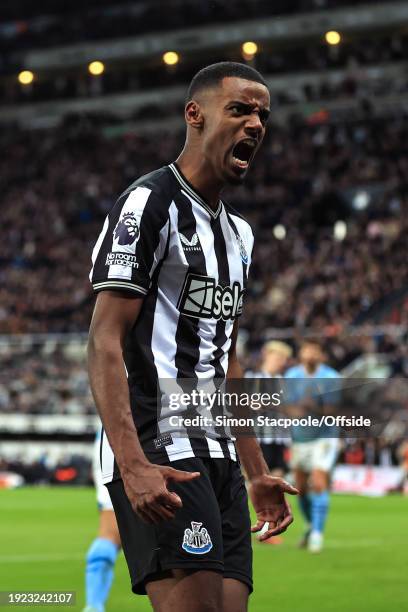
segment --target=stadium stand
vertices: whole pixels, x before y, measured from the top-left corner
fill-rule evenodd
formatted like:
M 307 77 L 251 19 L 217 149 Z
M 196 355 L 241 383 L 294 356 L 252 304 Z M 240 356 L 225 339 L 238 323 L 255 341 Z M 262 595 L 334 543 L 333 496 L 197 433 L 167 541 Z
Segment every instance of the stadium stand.
M 303 74 L 307 75 L 300 91 L 283 89 L 275 93 L 280 105 L 302 100 L 330 99 L 341 95 L 349 97 L 359 93 L 408 92 L 408 82 L 406 71 L 406 61 L 408 49 L 408 35 L 404 33 L 376 33 L 364 38 L 347 40 L 338 48 L 332 48 L 322 40 L 317 39 L 305 49 L 304 41 L 293 40 L 289 47 L 264 44 L 257 55 L 255 62 L 258 69 L 272 78 L 284 75 Z M 0 103 L 6 105 L 17 102 L 21 104 L 37 101 L 56 100 L 129 92 L 139 92 L 184 84 L 203 64 L 203 57 L 193 55 L 187 62 L 170 68 L 162 63 L 145 64 L 135 61 L 119 63 L 108 69 L 98 81 L 84 78 L 82 71 L 63 74 L 44 73 L 29 90 L 23 89 L 15 82 L 3 81 Z M 394 74 L 380 78 L 377 70 L 390 65 L 401 68 L 397 79 Z M 342 78 L 333 83 L 327 78 L 331 71 L 344 71 Z M 229 51 L 227 57 L 236 60 L 240 59 L 239 48 L 233 52 Z M 225 59 L 224 50 L 218 50 L 211 61 Z M 321 76 L 317 86 L 313 77 L 316 72 Z M 366 70 L 370 68 L 375 69 L 372 76 Z
M 241 59 L 240 42 L 227 40 L 224 47 L 210 47 L 185 53 L 177 66 L 164 66 L 159 51 L 152 60 L 155 38 L 183 27 L 187 1 L 174 1 L 170 19 L 159 19 L 160 2 L 85 2 L 53 2 L 37 4 L 14 0 L 2 3 L 0 33 L 0 103 L 3 119 L 0 141 L 5 154 L 1 162 L 0 183 L 3 237 L 0 246 L 0 434 L 10 442 L 7 453 L 0 453 L 0 471 L 8 467 L 29 481 L 86 482 L 90 462 L 82 462 L 95 424 L 95 412 L 85 374 L 85 342 L 94 300 L 88 280 L 91 250 L 104 218 L 117 197 L 134 178 L 176 158 L 184 136 L 181 123 L 185 83 L 202 64 L 221 59 Z M 249 219 L 256 237 L 250 287 L 241 324 L 245 366 L 255 369 L 261 344 L 269 338 L 283 338 L 294 345 L 307 334 L 323 337 L 330 364 L 352 376 L 387 376 L 397 381 L 408 375 L 407 327 L 408 321 L 408 264 L 406 249 L 408 194 L 407 35 L 405 27 L 386 25 L 374 12 L 369 27 L 353 26 L 338 46 L 326 45 L 323 32 L 305 31 L 308 44 L 294 31 L 299 14 L 346 15 L 349 4 L 363 11 L 367 5 L 379 10 L 391 3 L 330 0 L 195 2 L 188 25 L 209 28 L 236 24 L 248 35 L 257 17 L 288 19 L 286 35 L 264 40 L 251 63 L 267 75 L 273 93 L 270 132 L 245 186 L 227 191 L 224 197 Z M 142 57 L 118 57 L 98 80 L 86 74 L 82 53 L 71 54 L 76 64 L 61 68 L 65 55 L 57 56 L 57 68 L 51 69 L 54 46 L 93 45 L 108 38 L 124 54 L 129 38 L 140 34 L 153 35 Z M 354 442 L 344 448 L 343 461 L 353 464 L 397 464 L 404 433 L 390 430 L 372 444 Z M 23 87 L 14 76 L 35 51 L 45 67 L 28 87 Z M 42 453 L 41 444 L 52 436 L 65 440 L 70 423 L 79 428 L 62 457 L 54 446 Z M 19 454 L 18 441 L 36 438 L 30 457 Z M 58 417 L 65 418 L 65 432 Z
M 247 185 L 226 195 L 251 222 L 257 238 L 252 271 L 252 283 L 243 323 L 255 342 L 260 340 L 264 329 L 270 327 L 322 328 L 335 325 L 342 328 L 381 299 L 406 286 L 408 270 L 404 247 L 407 221 L 404 211 L 407 205 L 405 175 L 408 122 L 404 115 L 387 119 L 376 118 L 356 123 L 329 125 L 294 124 L 285 128 L 271 127 L 267 143 Z M 87 331 L 92 301 L 87 276 L 93 239 L 117 195 L 137 176 L 175 158 L 183 134 L 169 135 L 161 141 L 167 145 L 157 147 L 155 138 L 126 134 L 116 138 L 107 138 L 98 130 L 67 124 L 56 130 L 25 132 L 12 130 L 3 143 L 9 153 L 1 179 L 4 239 L 0 247 L 3 281 L 1 292 L 0 333 Z M 407 322 L 406 303 L 393 317 L 393 323 Z
M 23 0 L 3 2 L 2 11 L 4 22 L 0 28 L 0 43 L 7 51 L 15 47 L 28 48 L 60 45 L 66 43 L 121 37 L 152 31 L 182 29 L 186 24 L 187 11 L 189 26 L 219 23 L 230 23 L 235 21 L 253 19 L 263 16 L 291 15 L 296 13 L 331 10 L 340 7 L 367 4 L 367 0 L 276 0 L 272 3 L 267 0 L 231 0 L 227 3 L 220 0 L 172 0 L 172 10 L 167 13 L 167 18 L 162 20 L 162 3 L 158 0 L 150 0 L 134 3 L 124 1 L 114 4 L 112 0 L 98 1 L 87 0 L 85 8 L 83 2 L 77 0 L 66 3 L 62 1 L 42 2 L 40 6 Z M 379 0 L 371 0 L 371 4 L 379 3 Z M 20 18 L 23 13 L 26 19 Z

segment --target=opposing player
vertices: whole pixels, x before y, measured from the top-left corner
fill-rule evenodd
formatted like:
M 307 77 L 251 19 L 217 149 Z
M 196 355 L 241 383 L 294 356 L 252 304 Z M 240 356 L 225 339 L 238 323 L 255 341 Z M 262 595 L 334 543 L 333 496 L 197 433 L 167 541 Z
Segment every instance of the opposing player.
M 271 477 L 256 438 L 241 438 L 235 442 L 211 428 L 198 432 L 180 424 L 177 431 L 164 430 L 169 414 L 163 390 L 169 380 L 183 385 L 185 380 L 207 382 L 244 376 L 236 357 L 236 340 L 254 237 L 247 222 L 219 198 L 225 184 L 241 184 L 263 139 L 269 112 L 269 91 L 261 75 L 247 65 L 225 62 L 204 68 L 191 81 L 185 111 L 187 134 L 185 145 L 177 161 L 138 179 L 124 192 L 109 215 L 94 249 L 91 280 L 98 295 L 90 329 L 89 350 L 89 371 L 93 394 L 104 425 L 101 453 L 103 479 L 107 486 L 113 503 L 134 593 L 147 593 L 154 610 L 162 612 L 244 612 L 252 585 L 252 556 L 247 492 L 237 459 L 237 452 L 249 479 L 249 490 L 257 516 L 254 532 L 269 524 L 261 539 L 283 532 L 294 519 L 284 494 L 298 492 L 282 479 Z M 172 414 L 183 416 L 182 410 Z
M 317 553 L 321 551 L 323 546 L 323 534 L 329 507 L 329 494 L 330 474 L 335 464 L 339 448 L 338 429 L 334 427 L 299 427 L 292 427 L 292 451 L 291 466 L 294 471 L 296 486 L 300 492 L 299 499 L 300 508 L 307 524 L 307 529 L 300 545 L 308 548 L 310 552 Z M 321 415 L 332 415 L 339 398 L 339 384 L 333 383 L 333 379 L 340 379 L 340 373 L 323 363 L 325 356 L 318 341 L 307 340 L 300 346 L 299 357 L 300 364 L 286 371 L 287 390 L 295 409 L 291 416 L 303 417 L 316 411 Z
M 83 612 L 104 612 L 106 603 L 113 581 L 115 563 L 121 546 L 120 537 L 112 504 L 107 488 L 103 484 L 100 463 L 101 430 L 99 430 L 95 438 L 93 464 L 93 475 L 99 513 L 99 526 L 98 535 L 93 541 L 88 550 L 86 559 L 85 582 L 86 606 Z

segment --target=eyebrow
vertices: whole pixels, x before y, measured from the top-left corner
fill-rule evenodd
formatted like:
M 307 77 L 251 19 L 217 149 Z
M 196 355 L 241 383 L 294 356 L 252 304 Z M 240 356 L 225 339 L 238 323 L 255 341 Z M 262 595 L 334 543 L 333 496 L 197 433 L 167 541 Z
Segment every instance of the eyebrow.
M 227 106 L 236 105 L 243 107 L 249 115 L 251 111 L 252 112 L 254 105 L 249 103 L 246 103 L 240 100 L 233 100 L 229 102 Z M 269 117 L 271 112 L 269 108 L 265 107 L 264 108 L 260 108 L 259 115 L 262 120 L 266 121 Z

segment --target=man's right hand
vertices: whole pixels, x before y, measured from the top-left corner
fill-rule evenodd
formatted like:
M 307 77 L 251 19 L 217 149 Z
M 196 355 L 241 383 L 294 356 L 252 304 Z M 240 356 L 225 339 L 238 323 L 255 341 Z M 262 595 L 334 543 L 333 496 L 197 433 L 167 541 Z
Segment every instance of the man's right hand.
M 133 509 L 145 522 L 156 524 L 162 521 L 174 518 L 176 510 L 182 506 L 182 501 L 178 495 L 167 488 L 168 482 L 185 482 L 196 479 L 200 476 L 200 472 L 189 472 L 177 470 L 171 467 L 152 464 L 147 464 L 142 467 L 135 470 L 121 470 L 124 484 L 125 490 Z

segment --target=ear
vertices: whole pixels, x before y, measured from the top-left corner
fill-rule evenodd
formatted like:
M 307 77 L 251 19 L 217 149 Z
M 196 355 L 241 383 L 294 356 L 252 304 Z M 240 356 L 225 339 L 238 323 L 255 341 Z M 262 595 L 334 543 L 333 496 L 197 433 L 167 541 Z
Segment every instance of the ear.
M 193 128 L 200 129 L 203 127 L 204 122 L 204 118 L 201 111 L 200 105 L 196 101 L 192 100 L 186 104 L 185 111 L 185 119 L 187 124 Z

